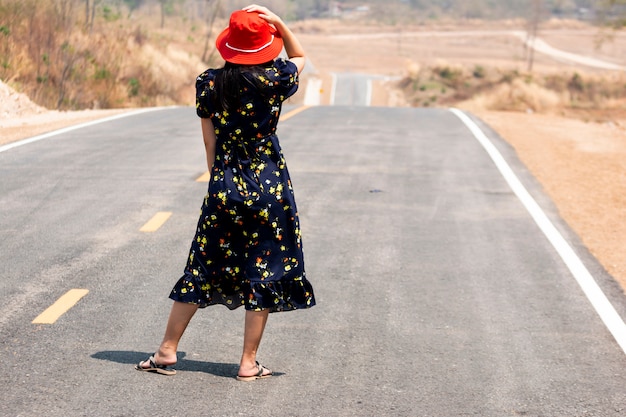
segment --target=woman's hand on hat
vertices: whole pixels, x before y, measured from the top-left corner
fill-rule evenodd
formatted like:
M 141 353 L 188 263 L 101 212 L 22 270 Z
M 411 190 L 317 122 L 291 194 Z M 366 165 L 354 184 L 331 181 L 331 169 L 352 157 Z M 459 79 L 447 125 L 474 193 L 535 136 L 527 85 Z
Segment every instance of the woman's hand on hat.
M 253 4 L 242 8 L 248 12 L 254 12 L 258 13 L 260 17 L 269 23 L 276 26 L 277 24 L 281 23 L 281 19 L 279 16 L 272 12 L 267 8 L 263 6 Z
M 299 74 L 304 67 L 306 61 L 305 57 L 305 53 L 300 43 L 295 36 L 279 16 L 269 10 L 268 8 L 254 4 L 242 8 L 245 11 L 258 13 L 260 18 L 266 21 L 278 31 L 282 37 L 284 44 L 285 51 L 290 61 L 295 64 Z

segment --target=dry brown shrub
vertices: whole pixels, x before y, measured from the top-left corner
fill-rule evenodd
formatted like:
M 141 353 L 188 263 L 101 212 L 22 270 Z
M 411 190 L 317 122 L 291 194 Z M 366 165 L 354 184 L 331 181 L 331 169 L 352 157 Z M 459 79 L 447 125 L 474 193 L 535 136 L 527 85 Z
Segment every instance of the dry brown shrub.
M 555 91 L 549 90 L 537 84 L 530 82 L 526 82 L 518 78 L 509 83 L 503 83 L 497 86 L 493 90 L 486 93 L 482 93 L 481 99 L 486 109 L 491 110 L 524 111 L 529 111 L 545 113 L 553 111 L 559 108 L 563 105 L 563 100 Z
M 95 21 L 93 28 L 87 29 L 84 24 L 83 8 L 59 8 L 57 3 L 51 0 L 26 0 L 22 3 L 12 2 L 15 8 L 10 10 L 0 9 L 0 21 L 6 20 L 11 22 L 0 34 L 8 32 L 0 49 L 9 52 L 0 64 L 0 79 L 32 98 L 36 103 L 50 109 L 72 110 L 90 108 L 130 107 L 165 104 L 191 104 L 194 92 L 193 85 L 195 78 L 206 66 L 200 59 L 205 42 L 206 33 L 213 33 L 200 22 L 192 24 L 181 19 L 162 29 L 146 16 L 136 20 L 125 19 L 110 21 L 101 17 Z
M 394 85 L 403 92 L 407 101 L 416 106 L 458 106 L 473 110 L 498 110 L 549 113 L 580 109 L 625 109 L 626 97 L 626 74 L 617 72 L 597 74 L 571 73 L 564 72 L 541 74 L 528 74 L 513 70 L 503 70 L 478 66 L 472 67 L 438 63 L 430 67 L 424 67 L 411 62 L 407 68 L 407 75 Z

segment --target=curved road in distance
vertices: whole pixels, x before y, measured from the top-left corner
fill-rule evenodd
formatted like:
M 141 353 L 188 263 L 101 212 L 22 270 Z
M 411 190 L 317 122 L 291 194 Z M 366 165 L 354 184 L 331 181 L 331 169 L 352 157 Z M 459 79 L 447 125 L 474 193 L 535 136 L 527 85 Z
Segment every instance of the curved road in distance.
M 356 39 L 399 38 L 412 38 L 447 37 L 464 38 L 478 36 L 490 36 L 488 35 L 501 36 L 503 35 L 515 37 L 528 47 L 533 49 L 538 52 L 551 57 L 557 61 L 576 64 L 598 69 L 620 71 L 626 71 L 626 66 L 615 62 L 611 62 L 596 58 L 564 51 L 551 46 L 545 41 L 538 37 L 529 40 L 527 32 L 516 30 L 468 30 L 464 31 L 427 31 L 379 33 L 367 34 L 353 34 L 331 35 L 335 39 Z
M 181 343 L 177 376 L 167 377 L 136 372 L 131 366 L 153 352 L 160 340 L 169 308 L 168 293 L 182 272 L 207 183 L 195 181 L 206 171 L 198 121 L 192 108 L 161 109 L 90 126 L 0 152 L 0 376 L 4 415 L 36 416 L 108 415 L 325 416 L 574 416 L 578 415 L 621 416 L 626 412 L 626 357 L 554 250 L 465 125 L 448 109 L 311 107 L 281 123 L 279 133 L 295 187 L 302 222 L 308 275 L 316 290 L 318 306 L 308 311 L 271 315 L 259 358 L 278 375 L 249 385 L 234 380 L 240 351 L 243 312 L 217 307 L 198 312 Z M 623 318 L 626 310 L 623 293 L 558 217 L 556 210 L 510 149 L 488 127 L 478 123 L 578 254 Z M 33 319 L 72 288 L 90 291 L 53 324 L 32 324 Z M 158 212 L 173 213 L 155 232 L 140 232 L 140 228 Z

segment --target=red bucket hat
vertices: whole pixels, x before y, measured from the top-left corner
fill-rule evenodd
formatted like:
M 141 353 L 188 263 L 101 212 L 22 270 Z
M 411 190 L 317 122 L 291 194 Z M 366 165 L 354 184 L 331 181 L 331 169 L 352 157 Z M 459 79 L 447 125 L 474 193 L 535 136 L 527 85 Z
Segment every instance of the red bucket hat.
M 261 64 L 272 60 L 279 55 L 283 47 L 283 41 L 277 30 L 263 19 L 255 12 L 249 12 L 242 10 L 232 12 L 230 19 L 229 27 L 219 34 L 216 40 L 216 46 L 222 57 L 225 61 L 236 64 L 252 65 Z

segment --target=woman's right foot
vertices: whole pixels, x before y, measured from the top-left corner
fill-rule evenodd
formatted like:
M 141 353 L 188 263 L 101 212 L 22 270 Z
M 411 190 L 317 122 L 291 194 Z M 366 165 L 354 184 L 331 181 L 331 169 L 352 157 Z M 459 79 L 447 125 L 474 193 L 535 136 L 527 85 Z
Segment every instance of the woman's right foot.
M 176 363 L 176 358 L 173 362 L 170 358 L 170 360 L 161 359 L 157 352 L 147 359 L 138 363 L 135 367 L 135 369 L 141 371 L 158 373 L 164 375 L 174 375 L 177 373 L 173 367 Z

